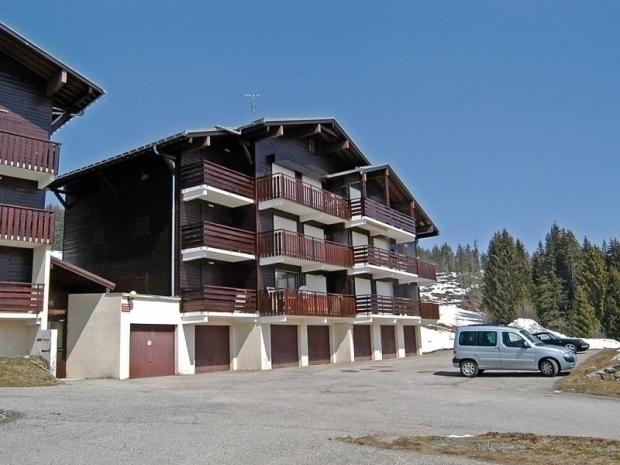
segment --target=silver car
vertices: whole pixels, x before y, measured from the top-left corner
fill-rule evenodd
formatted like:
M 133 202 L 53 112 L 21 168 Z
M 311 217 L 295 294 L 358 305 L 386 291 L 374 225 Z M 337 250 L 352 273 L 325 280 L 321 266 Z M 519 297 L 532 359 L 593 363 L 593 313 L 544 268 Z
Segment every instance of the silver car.
M 518 328 L 507 326 L 475 325 L 458 327 L 455 336 L 453 365 L 459 368 L 462 375 L 469 377 L 474 377 L 486 370 L 520 370 L 539 371 L 545 376 L 554 376 L 563 371 L 570 371 L 576 366 L 576 355 L 568 349 L 546 345 L 526 331 Z

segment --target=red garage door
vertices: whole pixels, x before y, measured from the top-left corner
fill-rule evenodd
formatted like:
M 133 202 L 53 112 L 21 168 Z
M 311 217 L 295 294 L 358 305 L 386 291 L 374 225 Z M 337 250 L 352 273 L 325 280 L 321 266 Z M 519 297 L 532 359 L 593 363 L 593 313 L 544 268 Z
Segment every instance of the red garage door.
M 404 326 L 404 334 L 405 352 L 406 356 L 412 356 L 416 355 L 416 335 L 415 330 L 416 332 L 415 326 Z
M 330 363 L 330 351 L 329 328 L 328 326 L 311 326 L 313 325 L 307 327 L 308 331 L 308 348 L 309 362 L 311 365 L 322 364 L 326 364 Z
M 396 358 L 396 350 L 395 333 L 394 326 L 381 325 L 381 343 L 383 358 L 384 359 Z
M 152 325 L 132 324 L 130 328 L 130 378 L 175 375 L 175 352 L 174 335 L 175 327 L 172 325 Z
M 198 325 L 195 329 L 195 356 L 196 372 L 201 373 L 219 371 L 229 371 L 230 365 L 229 326 L 202 326 Z
M 360 361 L 371 360 L 371 339 L 370 326 L 353 326 L 354 352 L 354 357 L 355 361 Z
M 271 344 L 272 368 L 276 368 L 290 366 L 299 366 L 299 360 L 297 338 L 297 326 L 291 325 L 271 325 Z

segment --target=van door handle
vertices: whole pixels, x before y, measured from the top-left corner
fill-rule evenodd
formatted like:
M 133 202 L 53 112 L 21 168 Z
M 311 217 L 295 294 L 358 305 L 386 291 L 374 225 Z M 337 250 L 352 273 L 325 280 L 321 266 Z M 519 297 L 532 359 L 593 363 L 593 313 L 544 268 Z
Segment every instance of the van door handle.
M 495 350 L 499 352 L 500 351 L 500 347 L 496 347 Z

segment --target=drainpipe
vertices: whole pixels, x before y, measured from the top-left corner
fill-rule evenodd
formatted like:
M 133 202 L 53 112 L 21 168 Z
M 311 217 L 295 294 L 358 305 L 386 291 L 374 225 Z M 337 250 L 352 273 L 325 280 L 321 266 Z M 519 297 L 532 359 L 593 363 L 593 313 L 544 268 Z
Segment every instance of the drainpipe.
M 172 177 L 171 202 L 171 289 L 170 294 L 173 298 L 175 295 L 175 275 L 176 253 L 175 238 L 176 240 L 176 166 L 175 162 L 167 158 L 161 153 L 159 151 L 155 143 L 152 148 L 154 153 L 162 158 L 168 168 L 171 172 Z

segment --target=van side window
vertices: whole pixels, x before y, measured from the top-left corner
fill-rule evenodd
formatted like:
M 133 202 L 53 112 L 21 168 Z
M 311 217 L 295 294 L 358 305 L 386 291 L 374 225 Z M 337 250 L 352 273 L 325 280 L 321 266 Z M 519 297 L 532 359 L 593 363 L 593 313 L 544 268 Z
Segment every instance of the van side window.
M 492 347 L 496 346 L 497 342 L 497 333 L 494 331 L 462 331 L 459 336 L 459 345 L 464 346 L 481 346 Z
M 525 340 L 519 335 L 515 333 L 511 332 L 502 332 L 502 341 L 504 346 L 512 348 L 525 348 Z

